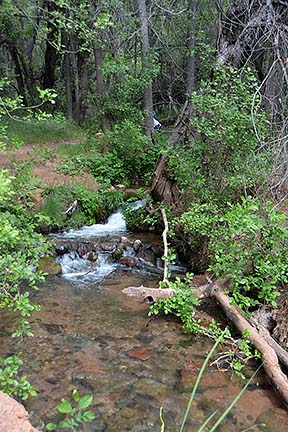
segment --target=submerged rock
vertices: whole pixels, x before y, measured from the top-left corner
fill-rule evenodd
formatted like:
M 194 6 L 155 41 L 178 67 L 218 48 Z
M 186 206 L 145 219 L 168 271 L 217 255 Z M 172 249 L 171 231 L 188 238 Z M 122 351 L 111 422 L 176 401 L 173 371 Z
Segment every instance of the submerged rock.
M 138 264 L 138 260 L 136 258 L 132 257 L 125 256 L 125 257 L 120 258 L 119 263 L 128 267 L 136 267 Z
M 139 360 L 144 361 L 150 358 L 151 357 L 151 353 L 144 347 L 137 347 L 131 350 L 127 353 L 130 358 L 134 358 Z

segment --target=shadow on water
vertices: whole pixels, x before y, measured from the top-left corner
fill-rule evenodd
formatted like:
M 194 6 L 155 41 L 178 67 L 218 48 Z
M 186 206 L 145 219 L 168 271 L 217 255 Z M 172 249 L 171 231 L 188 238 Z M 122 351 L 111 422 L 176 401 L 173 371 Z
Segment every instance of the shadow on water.
M 133 285 L 155 286 L 157 280 L 149 275 L 117 268 L 113 270 L 105 279 L 84 284 L 59 276 L 48 277 L 39 292 L 33 293 L 34 300 L 42 305 L 42 311 L 33 314 L 32 323 L 34 338 L 27 339 L 23 342 L 9 339 L 4 330 L 7 326 L 11 328 L 11 316 L 6 313 L 2 322 L 2 354 L 21 351 L 24 362 L 23 371 L 38 391 L 38 396 L 26 402 L 26 407 L 32 414 L 31 421 L 39 428 L 49 421 L 53 420 L 52 416 L 62 398 L 70 399 L 71 392 L 76 386 L 81 394 L 90 393 L 95 397 L 91 408 L 96 415 L 96 420 L 83 426 L 83 431 L 131 432 L 160 431 L 159 408 L 163 407 L 166 432 L 176 432 L 179 428 L 191 390 L 202 362 L 211 347 L 211 342 L 207 338 L 184 334 L 179 323 L 172 319 L 150 319 L 147 314 L 149 306 L 123 294 L 121 289 Z M 218 430 L 225 432 L 236 432 L 260 422 L 266 422 L 271 432 L 287 432 L 287 414 L 266 382 L 264 375 L 259 375 L 256 381 L 244 395 Z M 185 430 L 193 432 L 216 409 L 222 410 L 237 394 L 243 384 L 237 377 L 215 370 L 207 370 L 204 375 Z M 254 431 L 263 431 L 263 427 L 257 426 Z

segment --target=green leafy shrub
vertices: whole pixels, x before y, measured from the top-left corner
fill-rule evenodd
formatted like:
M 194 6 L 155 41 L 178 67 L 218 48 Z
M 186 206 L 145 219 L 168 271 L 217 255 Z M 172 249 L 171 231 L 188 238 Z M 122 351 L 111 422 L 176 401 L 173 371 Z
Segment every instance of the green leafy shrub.
M 40 219 L 31 217 L 13 189 L 13 179 L 9 177 L 7 172 L 3 170 L 0 173 L 0 283 L 1 287 L 0 294 L 0 308 L 15 313 L 18 318 L 16 328 L 11 329 L 12 337 L 27 336 L 32 336 L 29 319 L 33 310 L 39 310 L 39 306 L 31 303 L 28 290 L 22 287 L 25 280 L 25 287 L 37 289 L 37 281 L 43 280 L 43 274 L 36 270 L 41 254 L 48 254 L 48 245 L 40 234 L 36 233 L 37 225 Z M 25 399 L 36 394 L 25 376 L 20 377 L 18 371 L 22 363 L 17 355 L 0 359 L 0 389 L 9 394 Z
M 30 396 L 36 396 L 36 392 L 31 385 L 24 374 L 19 380 L 19 369 L 23 362 L 19 357 L 21 353 L 17 354 L 19 355 L 15 355 L 4 358 L 0 357 L 0 390 L 7 394 L 11 396 L 19 396 L 22 400 L 26 400 Z
M 94 176 L 96 180 L 104 184 L 108 185 L 120 183 L 127 184 L 148 184 L 150 180 L 160 149 L 160 145 L 152 145 L 147 138 L 136 124 L 129 120 L 124 120 L 123 122 L 114 126 L 113 130 L 107 133 L 107 136 L 99 137 L 98 142 L 89 151 L 73 155 L 63 161 L 60 168 L 60 172 L 71 175 L 80 175 L 84 171 Z M 105 154 L 101 153 L 101 140 L 108 140 L 110 151 Z
M 135 183 L 142 183 L 144 184 L 151 179 L 151 174 L 155 166 L 159 150 L 157 146 L 151 146 L 147 138 L 139 127 L 129 120 L 125 120 L 115 127 L 108 135 L 109 144 L 117 156 L 124 164 L 126 175 L 130 182 Z
M 228 204 L 226 209 L 215 206 L 193 203 L 189 211 L 185 212 L 173 222 L 173 228 L 191 249 L 192 253 L 201 250 L 204 241 L 206 238 L 206 252 L 210 262 L 209 268 L 217 278 L 230 276 L 231 295 L 236 304 L 246 310 L 257 305 L 261 302 L 276 305 L 276 301 L 281 285 L 288 282 L 288 255 L 287 251 L 288 231 L 285 225 L 286 217 L 280 212 L 267 205 L 262 205 L 259 200 L 250 198 L 242 198 L 240 203 Z
M 187 275 L 185 280 L 181 281 L 177 276 L 175 282 L 169 282 L 169 287 L 175 290 L 176 294 L 168 298 L 162 299 L 158 299 L 155 303 L 150 306 L 150 313 L 153 315 L 157 315 L 162 312 L 166 315 L 172 314 L 180 318 L 180 319 L 183 324 L 184 329 L 193 332 L 198 332 L 200 328 L 199 320 L 194 318 L 194 313 L 195 307 L 199 302 L 195 295 L 194 296 L 193 291 L 189 285 L 190 284 L 192 275 Z
M 261 186 L 264 182 L 271 165 L 271 155 L 269 151 L 259 150 L 259 140 L 255 133 L 251 117 L 251 103 L 256 103 L 255 94 L 256 79 L 248 69 L 245 73 L 245 81 L 236 69 L 230 68 L 216 71 L 213 82 L 203 82 L 198 91 L 193 93 L 191 102 L 193 109 L 192 122 L 195 133 L 195 142 L 187 144 L 181 148 L 177 148 L 169 150 L 169 170 L 179 182 L 183 189 L 194 198 L 201 202 L 218 200 L 219 204 L 238 199 L 240 193 L 251 193 Z M 254 117 L 261 140 L 265 141 L 268 133 L 267 120 L 264 111 L 258 110 Z
M 280 286 L 288 282 L 288 254 L 287 250 L 288 238 L 288 231 L 285 224 L 286 219 L 285 215 L 268 205 L 264 206 L 256 199 L 242 199 L 242 203 L 231 204 L 219 220 L 222 229 L 211 236 L 211 261 L 210 268 L 218 278 L 226 275 L 230 275 L 231 292 L 234 302 L 247 311 L 251 306 L 255 306 L 261 302 L 275 306 Z

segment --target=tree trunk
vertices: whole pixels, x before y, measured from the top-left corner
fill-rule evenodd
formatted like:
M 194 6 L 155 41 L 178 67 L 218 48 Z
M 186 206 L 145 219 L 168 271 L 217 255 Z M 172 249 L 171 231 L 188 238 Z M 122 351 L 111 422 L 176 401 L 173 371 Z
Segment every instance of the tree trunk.
M 97 96 L 100 100 L 101 118 L 101 129 L 105 135 L 110 128 L 110 121 L 108 117 L 105 112 L 105 100 L 107 96 L 106 82 L 105 82 L 101 68 L 103 60 L 102 50 L 95 40 L 93 44 L 94 59 L 96 75 L 96 82 Z M 107 148 L 104 148 L 104 152 L 107 151 Z
M 27 98 L 25 84 L 24 78 L 18 51 L 17 48 L 14 43 L 10 43 L 9 46 L 10 53 L 14 63 L 15 69 L 15 78 L 17 82 L 18 90 L 19 94 L 22 96 L 24 105 L 28 106 L 27 105 Z
M 70 48 L 69 35 L 64 30 L 62 33 L 62 44 L 65 48 L 63 64 L 63 79 L 65 80 L 66 98 L 66 103 L 67 115 L 69 119 L 73 120 L 73 107 L 72 88 L 71 69 L 70 52 Z
M 188 7 L 188 10 L 190 22 L 188 33 L 188 39 L 187 48 L 188 52 L 187 59 L 186 74 L 187 72 L 186 85 L 186 92 L 187 98 L 190 98 L 193 90 L 195 89 L 195 26 L 196 4 L 196 0 L 191 0 Z
M 78 66 L 77 51 L 77 43 L 74 38 L 73 35 L 70 40 L 71 48 L 71 61 L 73 77 L 74 85 L 74 95 L 73 118 L 76 123 L 80 124 L 81 122 L 81 97 L 80 93 L 79 74 Z
M 141 29 L 142 56 L 142 69 L 144 74 L 148 74 L 150 65 L 149 58 L 149 52 L 150 48 L 149 37 L 148 24 L 146 6 L 146 0 L 137 0 L 138 6 Z M 154 128 L 153 127 L 153 100 L 152 85 L 151 80 L 144 89 L 143 100 L 144 104 L 145 126 L 145 135 L 152 138 Z
M 56 48 L 53 44 L 55 43 L 55 39 L 58 31 L 57 27 L 55 26 L 50 18 L 50 14 L 57 10 L 57 4 L 53 1 L 47 1 L 46 3 L 48 15 L 47 26 L 47 33 L 45 57 L 44 73 L 43 82 L 43 88 L 45 89 L 49 88 L 53 88 L 55 84 L 55 72 L 57 57 L 57 52 Z

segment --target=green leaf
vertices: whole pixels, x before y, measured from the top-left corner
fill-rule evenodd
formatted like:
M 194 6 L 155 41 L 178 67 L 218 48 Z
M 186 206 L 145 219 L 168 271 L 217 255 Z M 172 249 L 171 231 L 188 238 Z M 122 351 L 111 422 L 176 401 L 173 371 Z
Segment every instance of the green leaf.
M 53 423 L 48 423 L 46 426 L 47 431 L 52 431 L 56 430 L 57 425 Z
M 85 395 L 82 397 L 81 398 L 78 403 L 78 407 L 79 409 L 83 409 L 87 408 L 91 404 L 93 400 L 93 396 L 91 395 Z
M 80 400 L 80 396 L 78 391 L 76 390 L 78 389 L 74 389 L 72 393 L 72 397 L 74 401 L 78 402 Z
M 61 404 L 57 407 L 58 411 L 62 413 L 67 413 L 65 414 L 71 413 L 73 409 L 71 403 L 67 402 L 69 401 L 63 400 L 62 400 Z
M 92 411 L 85 411 L 82 415 L 82 419 L 85 421 L 91 421 L 95 419 L 96 417 Z

